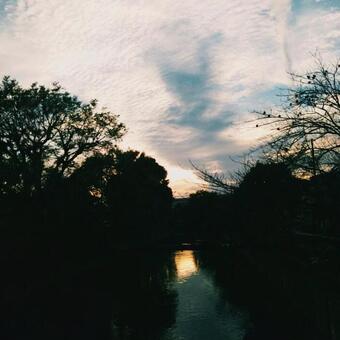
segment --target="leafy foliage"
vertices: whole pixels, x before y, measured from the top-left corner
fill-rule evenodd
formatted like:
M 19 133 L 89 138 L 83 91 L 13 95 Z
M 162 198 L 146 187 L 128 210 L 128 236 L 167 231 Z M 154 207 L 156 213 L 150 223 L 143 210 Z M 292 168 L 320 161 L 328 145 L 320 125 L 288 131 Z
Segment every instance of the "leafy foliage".
M 89 103 L 83 103 L 76 97 L 63 90 L 60 85 L 55 84 L 50 88 L 33 83 L 29 88 L 22 88 L 17 81 L 8 77 L 4 77 L 0 87 L 0 162 L 6 166 L 15 169 L 13 176 L 6 175 L 6 171 L 2 172 L 2 187 L 4 191 L 10 183 L 11 187 L 20 188 L 28 194 L 40 190 L 47 173 L 55 173 L 62 175 L 71 173 L 80 157 L 85 157 L 103 149 L 112 148 L 125 132 L 125 126 L 117 121 L 118 116 L 103 110 L 97 111 L 97 101 L 93 100 Z

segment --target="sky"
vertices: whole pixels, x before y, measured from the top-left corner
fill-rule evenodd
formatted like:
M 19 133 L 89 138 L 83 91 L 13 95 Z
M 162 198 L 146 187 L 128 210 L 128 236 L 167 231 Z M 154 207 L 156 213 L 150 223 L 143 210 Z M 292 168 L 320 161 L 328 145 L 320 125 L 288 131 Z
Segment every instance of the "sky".
M 230 171 L 238 165 L 230 159 L 241 155 L 256 144 L 261 133 L 253 127 L 242 123 L 249 118 L 253 109 L 264 109 L 277 104 L 279 89 L 291 85 L 288 72 L 301 72 L 313 68 L 313 53 L 319 53 L 325 62 L 334 62 L 340 55 L 340 0 L 77 0 L 0 0 L 0 76 L 10 75 L 26 86 L 34 82 L 49 85 L 57 80 L 66 90 L 86 101 L 96 97 L 101 105 L 120 115 L 120 119 L 129 129 L 121 147 L 145 151 L 167 169 L 171 186 L 178 197 L 199 188 L 199 182 L 190 165 L 190 161 L 212 171 Z

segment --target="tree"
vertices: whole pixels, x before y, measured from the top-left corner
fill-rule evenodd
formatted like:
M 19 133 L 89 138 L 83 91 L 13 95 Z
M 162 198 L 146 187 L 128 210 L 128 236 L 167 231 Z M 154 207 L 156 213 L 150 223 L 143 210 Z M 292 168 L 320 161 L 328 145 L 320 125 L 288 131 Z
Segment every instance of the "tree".
M 166 225 L 169 220 L 171 210 L 172 198 L 172 191 L 168 186 L 167 173 L 165 169 L 157 163 L 155 159 L 137 151 L 130 150 L 125 152 L 117 152 L 115 155 L 115 162 L 112 175 L 108 179 L 107 184 L 103 193 L 103 198 L 108 208 L 108 219 L 113 229 L 121 239 L 132 238 L 139 240 L 159 237 L 161 229 L 166 233 Z
M 202 192 L 207 191 L 211 191 L 220 194 L 230 194 L 234 191 L 235 187 L 233 180 L 232 176 L 228 176 L 222 172 L 212 172 L 205 168 L 197 165 L 190 161 L 191 166 L 195 173 L 198 178 L 204 183 L 202 186 Z
M 340 63 L 328 67 L 317 57 L 315 70 L 301 74 L 291 74 L 294 85 L 282 94 L 283 105 L 268 112 L 257 112 L 260 116 L 257 120 L 257 127 L 268 126 L 272 128 L 273 133 L 272 137 L 265 147 L 266 155 L 273 159 L 283 160 L 295 168 L 309 174 L 326 171 L 339 166 L 340 162 Z
M 228 232 L 230 233 L 231 227 L 233 225 L 232 206 L 232 195 L 224 193 L 222 194 L 215 191 L 208 191 L 200 190 L 190 195 L 186 203 L 181 210 L 183 221 L 181 228 L 185 235 L 190 240 L 198 240 L 200 239 L 218 241 L 222 241 Z
M 340 231 L 338 222 L 340 217 L 340 213 L 339 209 L 340 203 L 340 171 L 332 171 L 312 177 L 307 188 L 308 199 L 305 203 L 305 210 L 308 211 L 308 215 L 305 214 L 302 226 L 307 227 L 307 231 L 319 234 L 321 233 L 326 234 L 335 234 L 339 235 Z
M 246 236 L 262 241 L 278 236 L 292 226 L 295 218 L 299 210 L 299 181 L 293 177 L 290 171 L 284 163 L 274 163 L 264 164 L 259 162 L 247 171 L 244 176 L 235 192 L 235 197 L 238 216 Z
M 70 177 L 72 183 L 79 188 L 84 191 L 88 194 L 95 198 L 102 199 L 106 188 L 107 184 L 111 177 L 117 174 L 116 166 L 117 162 L 117 157 L 123 152 L 116 148 L 109 151 L 105 153 L 101 152 L 94 153 L 92 156 L 87 158 L 73 173 Z
M 30 196 L 35 192 L 39 192 L 48 174 L 52 173 L 61 176 L 70 174 L 74 169 L 80 157 L 86 157 L 94 153 L 107 148 L 112 148 L 125 132 L 125 126 L 117 120 L 118 116 L 102 109 L 97 111 L 97 101 L 93 100 L 88 103 L 84 103 L 64 90 L 56 83 L 50 88 L 33 83 L 29 88 L 22 88 L 17 81 L 8 76 L 4 77 L 0 86 L 0 165 L 6 165 L 7 169 L 14 168 L 16 176 L 7 176 L 6 171 L 1 173 L 2 188 L 5 188 L 8 183 Z M 12 183 L 14 178 L 16 183 Z

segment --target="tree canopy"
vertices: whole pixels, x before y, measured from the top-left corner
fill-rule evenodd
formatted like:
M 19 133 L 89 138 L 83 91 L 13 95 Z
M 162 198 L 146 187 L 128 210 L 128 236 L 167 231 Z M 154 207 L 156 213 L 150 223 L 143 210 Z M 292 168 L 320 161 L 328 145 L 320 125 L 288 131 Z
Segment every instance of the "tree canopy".
M 101 150 L 112 148 L 125 132 L 124 124 L 118 122 L 118 116 L 104 109 L 98 110 L 98 104 L 96 100 L 84 103 L 74 96 L 64 90 L 61 86 L 56 83 L 50 88 L 34 83 L 29 88 L 24 88 L 15 80 L 7 76 L 4 77 L 0 86 L 0 161 L 1 169 L 0 178 L 2 191 L 11 189 L 29 194 L 40 190 L 47 174 L 52 173 L 63 176 L 72 172 L 78 160 Z
M 157 163 L 155 159 L 137 151 L 130 150 L 126 152 L 119 152 L 115 154 L 114 165 L 113 169 L 115 175 L 109 177 L 103 193 L 103 198 L 109 209 L 108 218 L 111 226 L 117 225 L 121 226 L 120 233 L 120 238 L 130 238 L 132 234 L 137 239 L 141 240 L 144 238 L 157 237 L 161 230 L 159 226 L 166 230 L 166 225 L 169 221 L 170 212 L 172 203 L 172 192 L 168 185 L 167 172 L 162 166 Z

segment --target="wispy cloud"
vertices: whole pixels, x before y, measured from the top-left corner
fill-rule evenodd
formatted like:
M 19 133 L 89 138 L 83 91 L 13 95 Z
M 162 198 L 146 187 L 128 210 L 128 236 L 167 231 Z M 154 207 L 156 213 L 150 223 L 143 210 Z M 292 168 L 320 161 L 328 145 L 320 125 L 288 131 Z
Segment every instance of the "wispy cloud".
M 183 179 L 192 180 L 187 171 L 179 171 L 180 166 L 188 167 L 188 159 L 197 160 L 204 164 L 213 164 L 217 167 L 230 166 L 227 155 L 243 152 L 252 141 L 250 130 L 245 140 L 241 125 L 233 125 L 234 120 L 240 120 L 249 110 L 269 103 L 276 87 L 290 82 L 286 72 L 306 68 L 311 60 L 309 53 L 317 49 L 327 58 L 333 58 L 340 50 L 339 42 L 340 30 L 340 9 L 336 1 L 286 0 L 216 0 L 206 1 L 146 0 L 96 0 L 5 0 L 0 3 L 0 75 L 10 74 L 27 84 L 33 81 L 48 83 L 58 81 L 85 100 L 96 96 L 101 103 L 120 115 L 130 128 L 124 144 L 136 148 L 145 150 L 155 156 L 170 168 L 173 179 L 183 183 Z
M 185 65 L 180 65 L 176 60 L 172 61 L 170 56 L 163 56 L 159 64 L 160 73 L 165 84 L 169 92 L 173 94 L 178 102 L 169 107 L 166 113 L 166 123 L 181 126 L 179 127 L 189 126 L 202 132 L 209 133 L 217 131 L 230 124 L 224 115 L 224 112 L 218 112 L 217 102 L 214 98 L 215 94 L 219 90 L 213 79 L 212 74 L 213 64 L 210 58 L 214 45 L 218 44 L 222 38 L 221 34 L 215 34 L 200 42 L 197 50 L 192 57 L 192 63 L 196 66 L 189 68 Z M 208 114 L 213 112 L 213 118 Z

